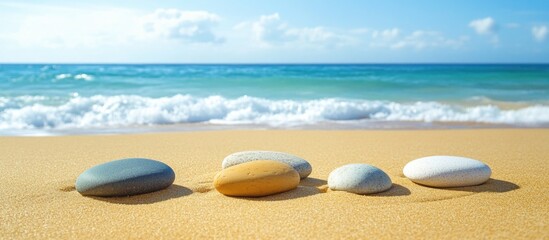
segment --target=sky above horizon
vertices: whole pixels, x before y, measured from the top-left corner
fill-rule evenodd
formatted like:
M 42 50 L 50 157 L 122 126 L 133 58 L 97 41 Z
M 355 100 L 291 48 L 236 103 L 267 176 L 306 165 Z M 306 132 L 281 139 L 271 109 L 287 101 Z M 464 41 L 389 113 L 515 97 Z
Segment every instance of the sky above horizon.
M 0 63 L 427 63 L 484 63 L 549 62 L 549 1 L 436 1 L 373 1 L 260 1 L 240 0 L 231 2 L 206 0 L 194 1 L 135 1 L 123 0 L 114 2 L 104 0 L 82 2 L 63 0 L 21 1 L 0 1 Z

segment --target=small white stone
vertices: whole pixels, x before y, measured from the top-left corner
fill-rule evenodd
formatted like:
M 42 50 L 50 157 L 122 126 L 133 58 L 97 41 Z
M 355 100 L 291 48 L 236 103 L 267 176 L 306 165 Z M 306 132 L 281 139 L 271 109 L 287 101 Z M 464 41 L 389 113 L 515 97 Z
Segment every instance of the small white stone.
M 478 185 L 488 181 L 491 175 L 491 170 L 488 165 L 477 160 L 463 157 L 451 156 L 431 156 L 429 157 L 419 158 L 408 163 L 403 170 L 403 174 L 412 181 L 419 184 L 434 187 L 460 187 Z
M 287 153 L 271 151 L 243 151 L 231 154 L 224 158 L 222 162 L 222 169 L 224 169 L 236 165 L 247 162 L 259 160 L 270 160 L 282 162 L 287 164 L 293 167 L 299 174 L 301 179 L 306 178 L 312 171 L 312 166 L 305 160 L 299 157 Z
M 392 182 L 388 175 L 380 169 L 368 164 L 348 164 L 333 170 L 328 177 L 328 185 L 331 190 L 341 191 L 345 191 L 360 194 L 368 194 L 382 192 L 391 188 Z

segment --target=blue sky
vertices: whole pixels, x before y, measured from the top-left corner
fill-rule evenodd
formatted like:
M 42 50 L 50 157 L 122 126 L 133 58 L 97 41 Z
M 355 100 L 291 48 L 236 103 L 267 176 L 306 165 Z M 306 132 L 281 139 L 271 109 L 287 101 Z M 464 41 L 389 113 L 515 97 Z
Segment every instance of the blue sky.
M 0 62 L 128 63 L 356 63 L 489 62 L 549 62 L 549 1 L 317 1 L 213 1 L 209 0 L 191 1 L 70 1 L 66 0 L 48 1 L 0 1 Z

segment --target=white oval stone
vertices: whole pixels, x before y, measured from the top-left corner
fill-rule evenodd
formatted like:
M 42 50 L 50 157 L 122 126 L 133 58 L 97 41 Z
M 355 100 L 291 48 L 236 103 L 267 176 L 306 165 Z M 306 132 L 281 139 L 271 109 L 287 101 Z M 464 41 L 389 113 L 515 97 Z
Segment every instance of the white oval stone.
M 331 190 L 341 191 L 345 191 L 360 194 L 368 194 L 382 192 L 391 188 L 392 182 L 389 176 L 379 168 L 368 164 L 348 164 L 334 170 L 329 174 L 328 181 L 328 185 Z
M 478 185 L 488 181 L 491 175 L 491 170 L 488 165 L 477 160 L 463 157 L 451 156 L 431 156 L 417 159 L 410 162 L 403 168 L 403 174 L 412 181 L 419 184 L 434 187 L 460 187 Z
M 312 166 L 305 160 L 299 157 L 287 153 L 271 151 L 243 151 L 231 154 L 224 158 L 222 162 L 222 169 L 243 163 L 259 160 L 270 160 L 282 162 L 287 164 L 293 167 L 299 174 L 301 179 L 306 178 L 312 171 Z

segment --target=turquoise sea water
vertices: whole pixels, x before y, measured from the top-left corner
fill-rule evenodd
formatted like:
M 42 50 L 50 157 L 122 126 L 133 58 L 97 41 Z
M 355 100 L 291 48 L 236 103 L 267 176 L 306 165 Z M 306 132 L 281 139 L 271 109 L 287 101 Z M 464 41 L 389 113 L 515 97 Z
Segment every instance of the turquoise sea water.
M 88 65 L 8 64 L 0 66 L 0 134 L 32 134 L 36 132 L 46 132 L 101 129 L 105 133 L 115 129 L 148 126 L 177 126 L 194 123 L 228 127 L 238 127 L 254 125 L 279 128 L 321 125 L 325 127 L 346 125 L 361 128 L 377 127 L 398 122 L 409 126 L 450 122 L 493 124 L 516 126 L 536 127 L 549 125 L 549 65 L 370 65 L 197 65 Z

